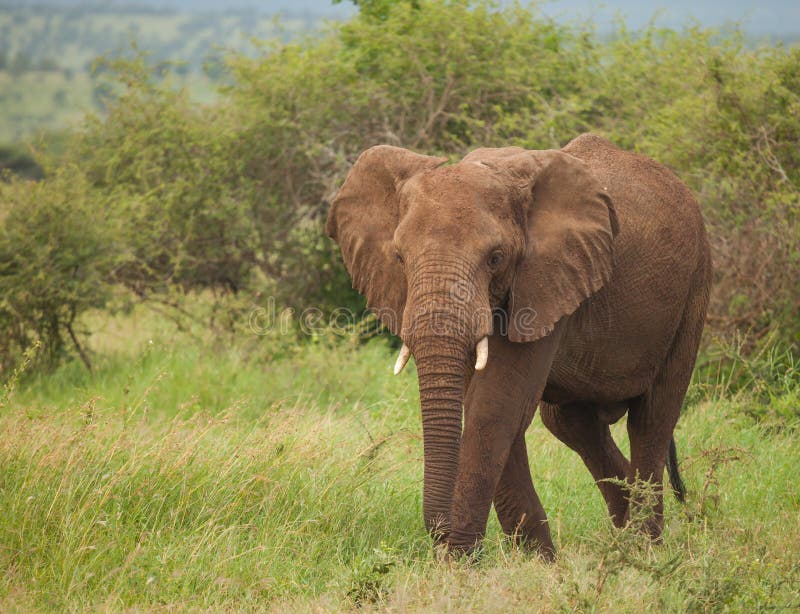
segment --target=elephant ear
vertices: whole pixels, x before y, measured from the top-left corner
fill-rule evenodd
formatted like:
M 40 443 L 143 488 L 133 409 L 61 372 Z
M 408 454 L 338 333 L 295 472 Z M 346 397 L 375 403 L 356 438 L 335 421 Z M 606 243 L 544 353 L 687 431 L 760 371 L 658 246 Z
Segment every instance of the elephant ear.
M 393 242 L 393 236 L 399 220 L 398 193 L 404 182 L 419 172 L 432 169 L 444 163 L 447 159 L 417 154 L 399 147 L 380 145 L 366 150 L 359 156 L 332 203 L 326 225 L 326 233 L 339 244 L 345 265 L 352 279 L 353 287 L 367 297 L 367 305 L 394 334 L 399 334 L 406 298 L 406 279 L 401 265 L 397 260 Z
M 531 342 L 549 334 L 560 319 L 574 312 L 581 303 L 609 281 L 613 267 L 613 244 L 618 228 L 615 210 L 606 190 L 581 160 L 558 150 L 529 151 L 518 148 L 505 148 L 497 150 L 478 150 L 468 156 L 509 175 L 520 206 L 519 214 L 526 233 L 526 249 L 516 269 L 510 294 L 508 337 L 515 342 Z

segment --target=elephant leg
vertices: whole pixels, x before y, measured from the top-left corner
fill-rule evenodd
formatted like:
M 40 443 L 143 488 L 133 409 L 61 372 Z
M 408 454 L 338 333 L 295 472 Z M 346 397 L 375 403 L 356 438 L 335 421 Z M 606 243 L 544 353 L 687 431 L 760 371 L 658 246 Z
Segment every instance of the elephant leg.
M 614 526 L 622 526 L 625 522 L 628 505 L 626 489 L 619 484 L 608 481 L 610 479 L 625 480 L 629 474 L 629 462 L 623 455 L 612 438 L 608 424 L 600 419 L 597 406 L 590 404 L 569 404 L 562 406 L 542 402 L 540 410 L 542 419 L 546 427 L 560 440 L 573 450 L 579 454 L 595 480 L 605 501 Z
M 629 479 L 649 483 L 654 490 L 650 493 L 633 491 L 625 522 L 632 520 L 655 540 L 660 537 L 663 527 L 663 475 L 673 430 L 677 421 L 682 397 L 678 399 L 671 394 L 667 394 L 668 400 L 661 396 L 664 391 L 661 378 L 658 378 L 652 390 L 634 401 L 630 410 L 627 425 L 631 447 L 631 471 Z
M 555 548 L 553 544 L 546 514 L 535 490 L 531 477 L 525 440 L 525 428 L 519 431 L 512 445 L 494 496 L 494 506 L 503 531 L 515 541 L 539 552 L 545 560 L 552 561 L 555 557 Z
M 644 496 L 632 496 L 628 516 L 641 523 L 641 528 L 655 540 L 660 538 L 663 527 L 663 476 L 670 444 L 692 373 L 702 331 L 708 294 L 701 290 L 690 296 L 685 313 L 669 351 L 649 390 L 631 404 L 628 416 L 627 425 L 631 449 L 631 469 L 630 478 L 649 482 L 656 488 L 655 501 L 644 519 L 634 512 L 643 504 Z
M 449 550 L 456 553 L 469 553 L 479 544 L 484 535 L 492 500 L 508 461 L 514 441 L 530 422 L 544 387 L 563 329 L 557 327 L 551 334 L 537 342 L 516 344 L 497 334 L 489 337 L 489 360 L 485 369 L 474 374 L 469 384 L 464 403 L 464 424 L 460 448 L 458 468 L 450 512 L 450 531 L 446 540 Z

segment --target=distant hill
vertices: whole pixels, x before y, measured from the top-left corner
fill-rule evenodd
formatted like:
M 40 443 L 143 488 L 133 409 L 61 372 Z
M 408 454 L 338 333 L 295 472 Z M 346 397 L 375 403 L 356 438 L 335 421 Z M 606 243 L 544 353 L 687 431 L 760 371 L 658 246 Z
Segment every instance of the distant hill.
M 57 0 L 58 6 L 16 2 L 16 7 L 0 1 L 0 143 L 21 141 L 41 130 L 51 131 L 74 125 L 86 112 L 103 106 L 104 86 L 99 74 L 91 75 L 89 70 L 97 56 L 116 57 L 132 56 L 132 44 L 146 53 L 151 63 L 178 62 L 173 69 L 176 82 L 187 87 L 196 100 L 210 100 L 216 93 L 212 81 L 221 73 L 220 57 L 228 50 L 249 53 L 255 50 L 252 39 L 288 39 L 294 36 L 311 33 L 323 27 L 326 15 L 308 11 L 285 11 L 277 24 L 272 15 L 246 8 L 207 11 L 113 3 L 89 5 Z
M 115 3 L 100 4 L 77 4 L 69 0 L 54 0 L 60 6 L 29 3 L 24 6 L 0 6 L 0 70 L 7 68 L 21 72 L 43 66 L 83 72 L 98 55 L 116 56 L 130 54 L 132 41 L 149 53 L 153 61 L 177 61 L 187 63 L 190 70 L 197 71 L 212 57 L 219 57 L 221 48 L 242 51 L 252 49 L 251 39 L 289 38 L 300 33 L 309 33 L 322 27 L 327 16 L 311 11 L 292 10 L 280 13 L 279 23 L 273 22 L 274 15 L 243 7 L 218 12 Z

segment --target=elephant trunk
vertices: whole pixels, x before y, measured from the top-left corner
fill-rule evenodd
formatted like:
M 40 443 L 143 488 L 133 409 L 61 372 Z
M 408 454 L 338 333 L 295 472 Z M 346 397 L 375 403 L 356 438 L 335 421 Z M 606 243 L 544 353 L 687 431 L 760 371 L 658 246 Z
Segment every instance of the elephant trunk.
M 409 285 L 409 298 L 406 306 L 402 336 L 413 354 L 418 372 L 424 447 L 424 489 L 423 502 L 425 525 L 437 541 L 445 540 L 448 534 L 450 509 L 458 467 L 461 440 L 464 394 L 473 363 L 479 369 L 486 365 L 488 349 L 483 337 L 491 333 L 491 312 L 487 293 L 474 285 L 475 273 L 469 264 L 439 256 L 435 262 L 423 263 L 416 267 Z M 397 367 L 403 363 L 405 351 L 401 351 Z
M 415 353 L 419 380 L 424 449 L 424 474 L 423 511 L 426 527 L 437 541 L 444 540 L 449 532 L 449 515 L 458 466 L 462 428 L 462 409 L 465 385 L 465 368 L 469 351 L 467 345 L 439 339 L 429 344 L 423 343 Z

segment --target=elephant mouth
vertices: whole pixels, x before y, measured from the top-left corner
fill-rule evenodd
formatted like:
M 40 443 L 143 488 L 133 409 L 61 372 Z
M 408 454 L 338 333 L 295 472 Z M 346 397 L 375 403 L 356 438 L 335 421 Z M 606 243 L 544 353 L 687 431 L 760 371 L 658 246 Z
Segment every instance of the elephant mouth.
M 488 337 L 484 336 L 476 345 L 476 361 L 474 367 L 476 371 L 481 371 L 486 367 L 489 355 L 488 348 Z M 405 367 L 411 355 L 411 350 L 404 342 L 399 353 L 393 369 L 394 375 L 399 375 Z

